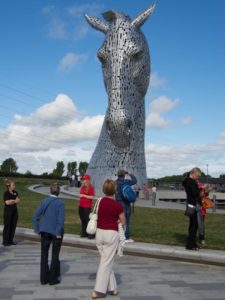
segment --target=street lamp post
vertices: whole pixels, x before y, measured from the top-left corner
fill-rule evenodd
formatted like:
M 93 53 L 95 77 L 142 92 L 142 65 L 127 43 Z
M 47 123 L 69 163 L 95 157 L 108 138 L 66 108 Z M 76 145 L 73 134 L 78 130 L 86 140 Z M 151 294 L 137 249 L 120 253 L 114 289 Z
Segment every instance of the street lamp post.
M 208 170 L 208 164 L 206 165 L 207 167 L 207 186 L 208 184 L 209 179 Z

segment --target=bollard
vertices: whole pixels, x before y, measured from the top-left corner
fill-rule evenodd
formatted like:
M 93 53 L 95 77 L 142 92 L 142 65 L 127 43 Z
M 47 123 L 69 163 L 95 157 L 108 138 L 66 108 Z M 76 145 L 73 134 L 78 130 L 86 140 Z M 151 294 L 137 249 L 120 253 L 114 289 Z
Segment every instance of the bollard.
M 215 211 L 216 213 L 216 195 L 213 195 L 213 201 L 214 205 L 212 209 L 214 213 Z

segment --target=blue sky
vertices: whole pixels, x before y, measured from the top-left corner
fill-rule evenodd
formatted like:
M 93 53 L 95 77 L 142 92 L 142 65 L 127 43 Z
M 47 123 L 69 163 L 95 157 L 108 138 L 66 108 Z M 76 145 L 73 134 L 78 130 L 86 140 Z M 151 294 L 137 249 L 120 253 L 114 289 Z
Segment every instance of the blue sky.
M 21 171 L 29 170 L 39 173 L 51 171 L 57 161 L 89 160 L 96 144 L 107 104 L 107 95 L 104 87 L 100 64 L 95 56 L 104 39 L 104 35 L 91 28 L 84 19 L 84 12 L 101 18 L 101 13 L 113 9 L 127 13 L 133 18 L 150 5 L 152 1 L 120 0 L 108 1 L 30 0 L 15 1 L 9 0 L 0 0 L 0 33 L 2 42 L 0 49 L 0 162 L 11 155 L 16 159 Z M 158 0 L 155 11 L 142 28 L 150 47 L 151 57 L 152 78 L 146 98 L 146 150 L 147 170 L 150 178 L 182 173 L 196 164 L 206 172 L 206 164 L 209 164 L 209 172 L 213 177 L 225 172 L 225 124 L 224 120 L 225 80 L 225 1 L 221 0 Z

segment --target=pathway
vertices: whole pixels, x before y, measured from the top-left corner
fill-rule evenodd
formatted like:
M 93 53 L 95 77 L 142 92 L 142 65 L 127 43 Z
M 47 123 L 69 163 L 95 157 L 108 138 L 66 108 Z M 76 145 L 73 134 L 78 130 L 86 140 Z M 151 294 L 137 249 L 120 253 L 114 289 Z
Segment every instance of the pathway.
M 61 257 L 62 275 L 62 283 L 56 286 L 41 286 L 39 282 L 39 273 L 40 247 L 39 243 L 27 241 L 21 241 L 17 246 L 5 247 L 0 246 L 0 300 L 47 300 L 51 299 L 66 300 L 89 300 L 95 281 L 95 273 L 98 265 L 99 259 L 97 252 L 93 250 L 88 250 L 65 246 L 62 247 Z M 116 275 L 119 285 L 120 294 L 116 297 L 109 296 L 105 299 L 118 300 L 221 300 L 225 300 L 225 277 L 224 268 L 215 266 L 201 265 L 196 264 L 139 257 L 127 256 L 116 259 L 115 268 Z

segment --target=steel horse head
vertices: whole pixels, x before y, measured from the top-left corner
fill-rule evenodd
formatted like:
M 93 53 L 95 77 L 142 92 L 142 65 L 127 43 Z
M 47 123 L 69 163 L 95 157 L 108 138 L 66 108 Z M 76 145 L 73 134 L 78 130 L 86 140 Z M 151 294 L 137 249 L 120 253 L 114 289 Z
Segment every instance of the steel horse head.
M 103 75 L 105 87 L 108 95 L 108 106 L 103 126 L 104 134 L 104 140 L 100 136 L 101 142 L 110 142 L 119 151 L 124 151 L 127 153 L 139 143 L 144 144 L 145 120 L 144 97 L 148 88 L 150 76 L 150 58 L 148 45 L 144 36 L 140 28 L 152 13 L 156 5 L 152 5 L 133 20 L 125 14 L 114 11 L 110 11 L 103 13 L 104 21 L 92 16 L 84 15 L 91 26 L 105 34 L 105 39 L 101 47 L 98 51 L 97 55 L 102 64 Z M 135 169 L 134 162 L 127 159 L 122 163 L 117 159 L 119 166 L 114 167 L 129 167 L 125 165 L 130 163 L 130 168 Z M 90 169 L 93 162 L 94 158 L 90 161 Z

